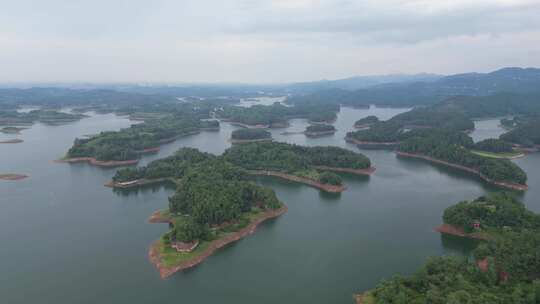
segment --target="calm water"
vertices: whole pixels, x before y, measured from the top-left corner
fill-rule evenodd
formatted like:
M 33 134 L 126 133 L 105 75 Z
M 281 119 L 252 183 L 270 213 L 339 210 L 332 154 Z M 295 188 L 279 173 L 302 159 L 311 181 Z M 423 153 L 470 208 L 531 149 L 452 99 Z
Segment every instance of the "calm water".
M 154 210 L 166 207 L 171 190 L 160 188 L 128 193 L 117 192 L 102 186 L 116 172 L 84 165 L 54 164 L 51 160 L 61 157 L 70 146 L 75 137 L 129 126 L 128 120 L 111 115 L 95 115 L 76 123 L 62 126 L 35 125 L 18 136 L 26 141 L 19 145 L 0 145 L 0 172 L 26 173 L 32 177 L 19 182 L 0 182 L 0 291 L 3 303 L 147 303 L 151 302 L 200 303 L 352 303 L 352 294 L 372 287 L 382 279 L 397 273 L 408 274 L 416 270 L 428 256 L 452 253 L 467 253 L 474 244 L 452 238 L 443 238 L 431 230 L 439 224 L 443 209 L 458 201 L 473 198 L 493 189 L 474 178 L 446 168 L 433 166 L 420 161 L 397 158 L 393 153 L 384 151 L 362 151 L 370 157 L 378 171 L 371 177 L 344 176 L 349 190 L 339 195 L 330 195 L 302 185 L 290 184 L 276 179 L 258 179 L 262 183 L 273 187 L 281 200 L 289 206 L 289 212 L 280 218 L 261 226 L 255 234 L 221 251 L 196 268 L 162 281 L 147 259 L 147 249 L 167 228 L 163 225 L 146 223 L 146 219 Z M 343 137 L 357 119 L 374 114 L 385 120 L 407 109 L 357 109 L 343 108 L 335 125 L 340 131 L 333 136 L 311 140 L 302 135 L 280 135 L 285 129 L 271 131 L 276 139 L 306 145 L 335 145 L 357 150 L 354 146 L 345 143 Z M 190 146 L 218 154 L 229 146 L 228 139 L 233 127 L 223 123 L 221 132 L 209 132 L 185 138 L 163 147 L 159 154 L 143 158 L 143 163 L 169 155 L 181 146 Z M 531 189 L 523 196 L 523 201 L 533 210 L 540 211 L 540 205 L 536 199 L 540 194 L 540 153 L 515 161 L 529 173 Z M 302 131 L 306 125 L 304 120 L 294 120 L 287 131 Z M 475 131 L 475 139 L 493 135 L 490 124 L 488 128 Z M 0 134 L 0 139 L 16 137 Z

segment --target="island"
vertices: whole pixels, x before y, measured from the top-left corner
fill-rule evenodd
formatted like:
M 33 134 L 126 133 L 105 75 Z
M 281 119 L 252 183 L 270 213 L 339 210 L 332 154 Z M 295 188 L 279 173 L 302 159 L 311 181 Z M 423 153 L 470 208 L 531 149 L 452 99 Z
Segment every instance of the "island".
M 456 226 L 465 231 L 467 237 L 489 234 L 489 238 L 482 237 L 473 253 L 474 259 L 453 256 L 429 258 L 423 267 L 408 277 L 396 276 L 380 283 L 373 289 L 354 296 L 356 303 L 365 304 L 402 303 L 534 303 L 540 295 L 540 261 L 537 257 L 540 244 L 540 216 L 527 210 L 509 194 L 502 193 L 487 197 L 481 197 L 473 201 L 460 203 L 447 209 L 443 217 L 444 221 Z
M 0 144 L 12 144 L 21 143 L 24 141 L 21 139 L 12 139 L 8 140 L 0 141 Z
M 438 106 L 423 108 L 417 108 L 407 112 L 399 114 L 386 121 L 380 121 L 370 124 L 369 128 L 365 128 L 352 132 L 347 133 L 346 140 L 351 143 L 357 144 L 362 148 L 394 148 L 403 140 L 409 137 L 411 130 L 420 130 L 432 128 L 464 132 L 468 132 L 474 129 L 474 122 L 464 114 L 458 111 Z
M 21 131 L 26 129 L 27 128 L 15 127 L 11 127 L 7 126 L 9 127 L 4 127 L 0 129 L 1 134 L 2 133 L 9 134 L 20 134 Z
M 489 183 L 501 187 L 521 191 L 527 190 L 527 175 L 519 166 L 506 159 L 499 159 L 483 157 L 473 153 L 469 149 L 474 146 L 472 139 L 467 135 L 461 132 L 434 129 L 418 131 L 400 144 L 396 152 L 398 156 L 421 159 L 434 163 L 440 164 L 474 174 Z
M 275 103 L 269 106 L 260 105 L 256 105 L 249 107 L 225 106 L 216 110 L 215 113 L 216 117 L 224 121 L 231 122 L 229 123 L 247 128 L 282 128 L 288 126 L 288 120 L 296 118 L 302 118 L 315 123 L 325 123 L 335 121 L 340 106 L 331 104 L 306 103 L 301 105 L 287 106 L 280 103 Z
M 248 170 L 249 174 L 278 177 L 287 180 L 305 184 L 327 192 L 341 192 L 346 189 L 339 176 L 330 172 L 345 172 L 353 174 L 366 175 L 372 174 L 375 170 L 367 156 L 337 147 L 310 147 L 274 142 L 261 142 L 234 146 L 225 151 L 222 157 L 227 161 Z
M 314 124 L 316 125 L 311 125 L 306 127 L 306 129 L 304 133 L 307 137 L 320 137 L 329 135 L 333 135 L 337 130 L 336 129 L 333 125 L 325 124 Z
M 231 135 L 231 143 L 248 143 L 266 141 L 272 141 L 272 134 L 264 129 L 248 128 L 234 130 Z
M 359 129 L 365 129 L 369 128 L 374 124 L 379 123 L 380 121 L 377 116 L 371 115 L 366 117 L 365 117 L 356 121 L 354 124 L 354 128 Z
M 537 151 L 540 147 L 540 118 L 529 118 L 527 119 L 523 119 L 517 120 L 516 126 L 508 132 L 500 136 L 500 139 L 513 144 L 518 148 L 526 152 Z
M 29 177 L 27 175 L 15 174 L 0 174 L 0 180 L 11 181 L 16 181 L 24 179 Z
M 154 153 L 158 151 L 160 145 L 172 142 L 181 137 L 199 133 L 204 130 L 214 130 L 219 128 L 219 122 L 215 120 L 203 120 L 192 116 L 187 113 L 173 114 L 161 119 L 149 120 L 144 122 L 119 131 L 106 131 L 92 137 L 76 139 L 73 145 L 69 150 L 64 158 L 58 161 L 67 163 L 86 162 L 96 166 L 107 167 L 125 166 L 137 164 L 141 155 L 147 153 Z
M 287 209 L 277 198 L 273 190 L 248 181 L 244 170 L 220 159 L 211 159 L 189 167 L 179 183 L 175 194 L 169 198 L 169 209 L 159 213 L 166 216 L 171 229 L 152 245 L 149 251 L 149 259 L 157 267 L 162 278 L 168 277 L 176 272 L 196 266 L 213 254 L 219 249 L 229 244 L 237 241 L 255 232 L 256 228 L 264 222 L 277 217 L 285 213 Z
M 18 112 L 15 110 L 10 110 L 0 111 L 0 125 L 16 126 L 25 125 L 31 125 L 37 122 L 48 124 L 63 124 L 77 121 L 88 116 L 81 114 L 77 114 L 67 113 L 51 110 L 42 110 L 33 110 L 29 112 Z

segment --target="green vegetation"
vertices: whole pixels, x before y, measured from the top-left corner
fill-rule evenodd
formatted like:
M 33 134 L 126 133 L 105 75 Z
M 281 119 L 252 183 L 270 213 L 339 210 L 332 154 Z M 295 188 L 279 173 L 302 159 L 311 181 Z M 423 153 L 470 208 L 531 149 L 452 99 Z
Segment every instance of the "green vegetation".
M 517 144 L 521 145 L 525 147 L 530 147 L 536 145 L 540 145 L 540 117 L 535 119 L 529 119 L 519 122 L 515 128 L 504 134 L 500 136 L 500 139 L 510 143 Z
M 443 217 L 444 222 L 469 228 L 473 221 L 479 221 L 482 225 L 477 229 L 495 230 L 500 232 L 496 237 L 480 244 L 473 252 L 477 263 L 466 258 L 448 257 L 430 258 L 420 270 L 408 277 L 397 276 L 381 283 L 372 290 L 366 293 L 369 303 L 465 303 L 476 304 L 493 303 L 497 304 L 514 303 L 538 303 L 540 299 L 540 260 L 537 255 L 540 250 L 540 236 L 538 229 L 540 225 L 540 216 L 525 209 L 523 205 L 507 194 L 500 194 L 487 197 L 482 197 L 470 202 L 462 202 L 446 210 Z
M 522 152 L 516 151 L 504 153 L 497 153 L 474 150 L 471 150 L 471 153 L 484 157 L 490 158 L 503 159 L 509 159 L 522 156 L 524 155 Z
M 306 103 L 302 105 L 290 107 L 277 103 L 270 106 L 256 105 L 248 108 L 244 107 L 226 106 L 216 111 L 216 115 L 221 118 L 235 122 L 250 125 L 261 125 L 270 126 L 281 125 L 290 119 L 295 118 L 305 118 L 314 122 L 329 122 L 336 119 L 336 114 L 339 110 L 339 106 L 327 104 L 323 105 Z
M 17 134 L 21 132 L 19 131 L 25 130 L 25 128 L 13 127 L 4 127 L 0 129 L 0 132 L 8 134 Z
M 205 153 L 193 148 L 180 148 L 174 155 L 161 159 L 150 162 L 146 167 L 129 167 L 118 170 L 113 178 L 113 182 L 123 182 L 141 179 L 149 179 L 170 178 L 179 179 L 183 177 L 187 169 L 194 164 L 217 158 L 213 154 Z
M 174 140 L 175 138 L 195 133 L 202 129 L 211 128 L 216 128 L 219 124 L 215 121 L 201 120 L 186 113 L 182 115 L 178 114 L 173 115 L 157 120 L 150 120 L 144 123 L 132 125 L 131 127 L 115 132 L 111 131 L 106 132 L 102 132 L 98 135 L 85 139 L 76 139 L 73 146 L 69 150 L 67 154 L 67 158 L 86 157 L 92 157 L 104 161 L 120 161 L 137 159 L 141 153 L 144 153 L 146 149 L 156 148 L 161 144 Z
M 241 221 L 243 216 L 255 210 L 276 209 L 282 206 L 271 189 L 257 185 L 248 181 L 245 172 L 241 169 L 222 160 L 214 159 L 192 165 L 187 170 L 184 176 L 180 181 L 175 194 L 169 198 L 169 209 L 175 216 L 175 224 L 169 236 L 171 241 L 178 240 L 184 242 L 190 242 L 194 240 L 210 240 L 217 235 L 210 228 L 226 223 L 232 223 Z
M 265 142 L 263 143 L 256 143 L 234 146 L 224 152 L 223 158 L 227 161 L 250 170 L 263 170 L 276 171 L 290 173 L 311 169 L 315 166 L 322 166 L 357 169 L 365 169 L 371 166 L 370 160 L 362 154 L 356 153 L 342 148 L 334 147 L 307 147 L 275 142 Z
M 254 140 L 271 139 L 272 137 L 271 133 L 265 130 L 261 129 L 253 129 L 246 128 L 242 129 L 234 130 L 231 135 L 231 139 L 236 140 Z
M 526 184 L 527 177 L 524 171 L 516 165 L 508 160 L 504 159 L 497 159 L 481 157 L 469 151 L 469 148 L 473 145 L 470 137 L 460 132 L 455 132 L 439 130 L 424 130 L 410 137 L 399 145 L 399 151 L 409 153 L 421 155 L 444 161 L 476 170 L 488 178 L 497 181 L 509 182 L 519 184 Z
M 365 130 L 360 130 L 348 133 L 347 137 L 360 141 L 373 142 L 397 142 L 409 137 L 407 130 L 423 129 L 430 128 L 437 128 L 455 131 L 465 131 L 474 129 L 474 123 L 464 115 L 456 111 L 452 111 L 435 107 L 428 108 L 418 108 L 395 116 L 391 119 L 387 121 L 373 123 L 370 128 Z
M 516 231 L 520 231 L 524 229 L 540 229 L 540 215 L 534 213 L 526 209 L 524 205 L 509 194 L 503 193 L 499 193 L 484 197 L 480 197 L 472 201 L 463 201 L 446 209 L 443 216 L 443 222 L 461 228 L 466 232 L 473 232 L 476 230 L 491 232 L 499 232 L 511 230 Z M 480 224 L 479 228 L 472 227 L 474 223 Z
M 507 142 L 504 141 L 499 139 L 486 139 L 479 142 L 478 142 L 474 145 L 474 149 L 477 150 L 488 152 L 497 153 L 510 153 L 514 152 L 513 147 L 512 145 Z
M 343 184 L 342 180 L 340 176 L 331 172 L 322 172 L 318 177 L 318 181 L 323 184 L 335 185 L 339 186 Z
M 80 120 L 87 116 L 80 114 L 73 114 L 49 110 L 35 110 L 28 112 L 19 112 L 12 110 L 0 110 L 0 125 L 28 125 L 32 124 L 36 122 L 40 122 L 48 124 L 53 124 L 66 123 Z
M 375 116 L 371 115 L 356 121 L 354 125 L 356 127 L 361 127 L 370 126 L 376 123 L 380 122 L 380 120 Z
M 336 129 L 333 125 L 323 124 L 314 124 L 316 125 L 311 125 L 306 127 L 305 133 L 308 134 L 325 133 L 330 132 L 334 132 L 337 130 Z

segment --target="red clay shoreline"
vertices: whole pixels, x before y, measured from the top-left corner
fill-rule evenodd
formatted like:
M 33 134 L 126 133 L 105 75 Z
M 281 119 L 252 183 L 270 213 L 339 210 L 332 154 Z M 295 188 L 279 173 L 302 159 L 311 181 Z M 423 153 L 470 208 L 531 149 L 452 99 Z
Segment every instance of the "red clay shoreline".
M 478 176 L 485 181 L 491 184 L 501 187 L 513 190 L 524 191 L 528 189 L 528 186 L 526 185 L 503 181 L 496 181 L 489 178 L 475 169 L 470 168 L 460 165 L 455 164 L 440 160 L 430 157 L 418 154 L 415 154 L 398 151 L 394 152 L 399 156 L 414 158 L 421 159 L 431 162 L 444 165 L 455 168 L 474 174 Z
M 315 180 L 309 178 L 296 176 L 280 172 L 273 171 L 257 170 L 247 170 L 248 174 L 262 176 L 269 176 L 278 177 L 286 180 L 300 183 L 305 184 L 324 191 L 332 193 L 339 193 L 345 191 L 346 187 L 342 185 L 341 186 L 333 185 L 323 184 Z
M 119 188 L 124 189 L 137 187 L 146 185 L 155 184 L 156 184 L 168 181 L 172 181 L 172 179 L 170 178 L 165 178 L 147 179 L 143 178 L 141 179 L 124 182 L 118 182 L 110 181 L 104 184 L 104 186 L 112 188 Z
M 360 175 L 369 175 L 373 174 L 376 170 L 376 167 L 371 166 L 371 167 L 364 169 L 343 168 L 336 167 L 320 166 L 315 166 L 313 167 L 317 169 L 324 170 L 338 172 L 342 172 L 355 174 Z
M 347 142 L 359 145 L 370 146 L 385 146 L 392 147 L 396 146 L 400 144 L 400 142 L 376 142 L 366 141 L 362 141 L 349 137 L 345 137 L 345 139 Z
M 150 247 L 148 254 L 150 262 L 158 268 L 161 278 L 164 279 L 179 271 L 194 267 L 201 263 L 213 254 L 219 249 L 250 235 L 254 233 L 259 225 L 268 220 L 279 217 L 287 211 L 287 207 L 284 206 L 278 209 L 266 211 L 264 215 L 254 220 L 246 227 L 234 233 L 224 236 L 223 238 L 212 241 L 208 247 L 199 255 L 191 259 L 174 266 L 165 266 L 161 261 L 158 240 Z
M 12 139 L 10 140 L 0 141 L 0 144 L 12 144 L 21 143 L 24 141 L 20 139 Z
M 79 157 L 75 158 L 70 158 L 58 160 L 53 161 L 59 163 L 77 163 L 86 162 L 92 165 L 100 167 L 105 167 L 109 168 L 123 166 L 135 165 L 139 162 L 138 158 L 137 160 L 114 161 L 99 161 L 92 157 Z
M 456 236 L 478 240 L 488 240 L 489 238 L 486 234 L 478 233 L 466 233 L 461 227 L 457 227 L 453 225 L 449 224 L 443 224 L 433 229 L 436 231 L 440 233 Z

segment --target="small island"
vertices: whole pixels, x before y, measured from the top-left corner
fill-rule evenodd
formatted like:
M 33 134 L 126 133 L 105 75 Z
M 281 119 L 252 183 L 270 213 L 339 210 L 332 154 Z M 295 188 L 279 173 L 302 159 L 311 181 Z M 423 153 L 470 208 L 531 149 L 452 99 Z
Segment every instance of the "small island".
M 329 135 L 333 135 L 337 130 L 336 129 L 333 125 L 323 124 L 318 124 L 314 125 L 311 125 L 307 127 L 304 133 L 307 137 L 320 137 Z
M 398 156 L 421 159 L 434 163 L 440 164 L 474 174 L 490 184 L 509 189 L 523 191 L 528 189 L 527 183 L 527 175 L 519 166 L 506 159 L 499 159 L 483 157 L 473 153 L 469 149 L 474 146 L 472 139 L 467 135 L 462 132 L 456 132 L 444 130 L 430 129 L 426 130 L 419 130 L 412 136 L 400 144 L 396 152 Z
M 172 142 L 179 138 L 199 133 L 200 131 L 213 130 L 219 127 L 219 122 L 215 120 L 203 120 L 186 113 L 170 115 L 165 118 L 147 121 L 116 132 L 113 131 L 103 132 L 97 135 L 86 138 L 76 139 L 73 145 L 67 153 L 66 157 L 58 161 L 68 163 L 87 162 L 92 165 L 104 167 L 113 167 L 135 165 L 143 154 L 158 152 L 160 145 Z
M 9 127 L 4 127 L 0 129 L 1 134 L 2 133 L 9 134 L 20 134 L 21 131 L 26 129 L 28 128 L 15 127 L 7 126 Z
M 54 125 L 59 124 L 63 124 L 77 121 L 88 116 L 82 114 L 78 114 L 66 113 L 53 110 L 45 110 L 42 109 L 38 110 L 33 110 L 29 112 L 18 112 L 15 110 L 0 111 L 0 125 L 16 126 L 25 125 L 31 125 L 36 122 L 40 122 L 46 124 L 50 124 Z
M 527 303 L 528 299 L 536 299 L 539 294 L 538 289 L 539 283 L 537 279 L 540 272 L 540 262 L 537 257 L 540 240 L 540 215 L 527 210 L 520 202 L 507 193 L 500 193 L 481 198 L 475 200 L 461 202 L 445 210 L 443 218 L 445 225 L 439 227 L 439 231 L 454 235 L 468 237 L 482 240 L 473 251 L 473 258 L 448 256 L 429 258 L 423 267 L 408 277 L 396 276 L 380 283 L 373 289 L 354 296 L 356 303 L 367 304 L 400 303 Z M 454 228 L 449 231 L 444 226 L 449 225 Z M 454 230 L 462 231 L 457 235 Z
M 21 139 L 12 139 L 8 140 L 0 141 L 0 144 L 15 144 L 25 142 Z
M 160 219 L 156 221 L 156 212 L 153 216 L 152 222 L 167 222 L 171 225 L 171 229 L 152 245 L 149 251 L 149 259 L 157 267 L 162 278 L 166 278 L 175 273 L 198 265 L 221 248 L 229 244 L 237 241 L 255 232 L 256 228 L 265 221 L 278 217 L 288 210 L 277 198 L 273 190 L 258 185 L 248 181 L 245 171 L 219 159 L 212 159 L 194 165 L 188 168 L 184 176 L 179 183 L 176 193 L 169 200 L 169 209 L 165 212 L 158 212 Z
M 500 139 L 513 144 L 516 148 L 525 152 L 532 152 L 537 151 L 540 147 L 540 118 L 523 118 L 516 121 L 515 127 L 508 132 L 500 136 Z
M 249 174 L 278 177 L 287 180 L 305 184 L 327 192 L 341 192 L 345 190 L 341 177 L 331 172 L 344 172 L 361 175 L 370 175 L 375 171 L 369 159 L 361 154 L 337 147 L 307 147 L 275 142 L 263 142 L 234 146 L 224 152 L 222 157 L 227 161 L 248 170 Z
M 354 124 L 354 128 L 359 129 L 366 129 L 370 128 L 373 124 L 379 123 L 380 121 L 377 116 L 371 115 L 356 121 Z
M 16 181 L 28 178 L 28 176 L 27 175 L 15 174 L 0 174 L 0 180 L 11 181 Z
M 231 142 L 236 144 L 241 143 L 248 143 L 266 141 L 272 141 L 272 134 L 264 129 L 248 128 L 234 130 L 231 135 Z

